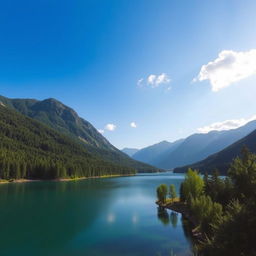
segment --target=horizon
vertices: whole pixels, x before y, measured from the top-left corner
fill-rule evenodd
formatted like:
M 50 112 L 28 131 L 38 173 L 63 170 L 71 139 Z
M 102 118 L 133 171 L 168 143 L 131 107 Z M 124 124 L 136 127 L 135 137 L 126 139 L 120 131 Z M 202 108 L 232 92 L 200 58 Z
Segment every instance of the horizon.
M 254 97 L 256 90 L 254 85 L 256 81 L 256 35 L 254 31 L 256 24 L 255 14 L 256 2 L 251 0 L 241 2 L 237 1 L 192 2 L 163 0 L 159 1 L 112 1 L 111 5 L 102 0 L 93 1 L 63 2 L 49 0 L 39 3 L 28 0 L 22 3 L 15 0 L 3 4 L 0 11 L 2 20 L 0 27 L 2 32 L 0 70 L 0 94 L 9 98 L 32 98 L 40 100 L 53 97 L 73 109 L 84 119 L 90 122 L 117 148 L 143 148 L 165 140 L 171 142 L 199 132 L 204 133 L 213 130 L 227 130 L 237 128 L 256 118 L 255 113 L 256 103 Z

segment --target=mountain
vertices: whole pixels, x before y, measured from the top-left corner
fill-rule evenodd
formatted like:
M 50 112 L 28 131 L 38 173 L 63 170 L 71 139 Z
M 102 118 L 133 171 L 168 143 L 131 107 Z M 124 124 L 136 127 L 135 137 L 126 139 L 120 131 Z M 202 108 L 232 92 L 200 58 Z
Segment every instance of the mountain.
M 78 116 L 76 112 L 72 109 L 66 106 L 60 102 L 52 98 L 41 101 L 36 100 L 32 99 L 10 99 L 0 96 L 0 101 L 7 106 L 8 106 L 27 116 L 37 120 L 44 123 L 52 128 L 75 138 L 78 138 L 85 143 L 92 146 L 104 149 L 114 149 L 114 147 L 88 122 Z
M 133 155 L 132 158 L 137 160 L 140 161 L 144 162 L 157 166 L 158 164 L 161 160 L 166 154 L 170 153 L 178 147 L 183 140 L 179 140 L 172 143 L 167 141 L 163 141 L 159 143 L 149 146 L 140 150 Z
M 6 106 L 19 112 L 22 114 L 34 119 L 63 134 L 68 136 L 81 144 L 93 155 L 106 161 L 119 165 L 125 166 L 136 169 L 140 172 L 153 171 L 157 171 L 157 169 L 147 164 L 136 161 L 132 159 L 109 143 L 107 139 L 100 134 L 89 122 L 79 117 L 75 111 L 57 100 L 52 98 L 40 101 L 33 99 L 12 99 L 0 96 L 0 100 L 1 104 Z
M 137 152 L 139 151 L 139 149 L 133 148 L 123 148 L 121 151 L 131 157 Z
M 256 129 L 256 121 L 251 121 L 245 125 L 236 129 L 229 130 L 223 131 L 212 131 L 206 134 L 194 134 L 185 139 L 176 149 L 171 152 L 166 154 L 157 162 L 154 161 L 154 164 L 160 168 L 169 169 L 190 164 L 196 162 L 200 161 L 204 159 L 210 155 L 220 151 L 221 150 L 247 135 L 251 132 Z
M 0 103 L 0 179 L 18 179 L 22 178 L 33 179 L 49 179 L 69 177 L 86 177 L 119 174 L 128 174 L 135 173 L 134 169 L 114 164 L 98 158 L 89 153 L 81 144 L 35 120 L 27 117 L 17 112 L 6 107 L 4 103 Z
M 182 172 L 186 172 L 188 168 L 198 169 L 201 173 L 205 173 L 206 172 L 210 173 L 214 170 L 217 169 L 219 170 L 221 174 L 226 174 L 230 164 L 235 157 L 239 156 L 244 145 L 245 146 L 251 151 L 251 152 L 256 153 L 256 130 L 253 131 L 253 132 L 241 139 L 229 146 L 219 152 L 212 155 L 208 157 L 202 161 L 192 164 L 178 168 L 174 168 L 174 172 L 180 173 Z

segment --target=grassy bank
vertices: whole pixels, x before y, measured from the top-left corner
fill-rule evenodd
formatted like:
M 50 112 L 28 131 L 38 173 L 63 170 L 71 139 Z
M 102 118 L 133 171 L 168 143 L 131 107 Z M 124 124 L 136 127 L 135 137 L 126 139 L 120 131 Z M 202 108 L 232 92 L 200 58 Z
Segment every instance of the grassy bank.
M 12 179 L 8 180 L 4 179 L 0 179 L 0 184 L 17 183 L 35 182 L 44 181 L 60 182 L 69 181 L 76 181 L 88 179 L 93 179 L 106 178 L 123 177 L 133 176 L 136 174 L 117 175 L 118 174 L 114 175 L 104 175 L 100 176 L 84 177 L 65 178 L 51 179 L 50 180 L 40 179 L 32 180 L 34 179 Z

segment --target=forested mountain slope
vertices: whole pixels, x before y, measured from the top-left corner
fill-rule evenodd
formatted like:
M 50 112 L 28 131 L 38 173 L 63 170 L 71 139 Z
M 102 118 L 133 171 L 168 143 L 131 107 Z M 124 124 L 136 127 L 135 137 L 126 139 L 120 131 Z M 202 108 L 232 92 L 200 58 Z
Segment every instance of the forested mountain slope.
M 118 165 L 123 165 L 137 170 L 142 172 L 147 171 L 156 171 L 157 169 L 152 166 L 136 161 L 117 149 L 87 121 L 79 117 L 77 113 L 72 109 L 58 101 L 54 99 L 48 99 L 41 101 L 33 99 L 11 99 L 1 96 L 0 97 L 0 102 L 4 105 L 17 111 L 27 116 L 39 121 L 56 130 L 78 141 L 92 154 L 100 158 Z
M 0 104 L 0 178 L 7 179 L 18 179 L 22 178 L 33 179 L 51 179 L 63 177 L 85 177 L 118 174 L 130 174 L 135 172 L 134 169 L 109 163 L 91 155 L 83 146 L 66 136 L 59 133 L 35 120 L 22 115 Z

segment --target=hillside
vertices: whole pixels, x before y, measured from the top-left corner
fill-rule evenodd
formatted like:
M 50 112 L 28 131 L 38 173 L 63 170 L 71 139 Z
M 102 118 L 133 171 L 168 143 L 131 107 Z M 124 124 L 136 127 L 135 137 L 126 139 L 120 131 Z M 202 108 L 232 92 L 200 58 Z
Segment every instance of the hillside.
M 65 177 L 86 177 L 117 174 L 126 174 L 135 173 L 134 169 L 112 164 L 93 156 L 83 147 L 68 137 L 59 133 L 35 120 L 29 118 L 9 109 L 1 104 L 0 107 L 0 178 L 5 179 L 18 179 L 22 178 L 33 179 L 51 179 Z
M 87 121 L 79 117 L 75 111 L 62 103 L 54 99 L 48 99 L 41 101 L 33 99 L 11 99 L 1 96 L 0 97 L 0 101 L 4 105 L 17 111 L 27 116 L 43 123 L 57 131 L 70 137 L 80 143 L 92 154 L 99 158 L 112 163 L 133 168 L 141 172 L 152 171 L 157 171 L 157 169 L 147 164 L 141 163 L 132 159 L 115 147 Z
M 231 162 L 235 157 L 239 156 L 243 147 L 244 146 L 249 147 L 248 148 L 251 152 L 256 153 L 256 130 L 251 133 L 223 150 L 208 157 L 202 161 L 192 164 L 178 168 L 175 168 L 174 171 L 175 172 L 179 173 L 186 172 L 188 168 L 198 169 L 201 173 L 205 173 L 206 172 L 211 173 L 214 169 L 218 169 L 221 174 L 226 174 L 226 173 Z

